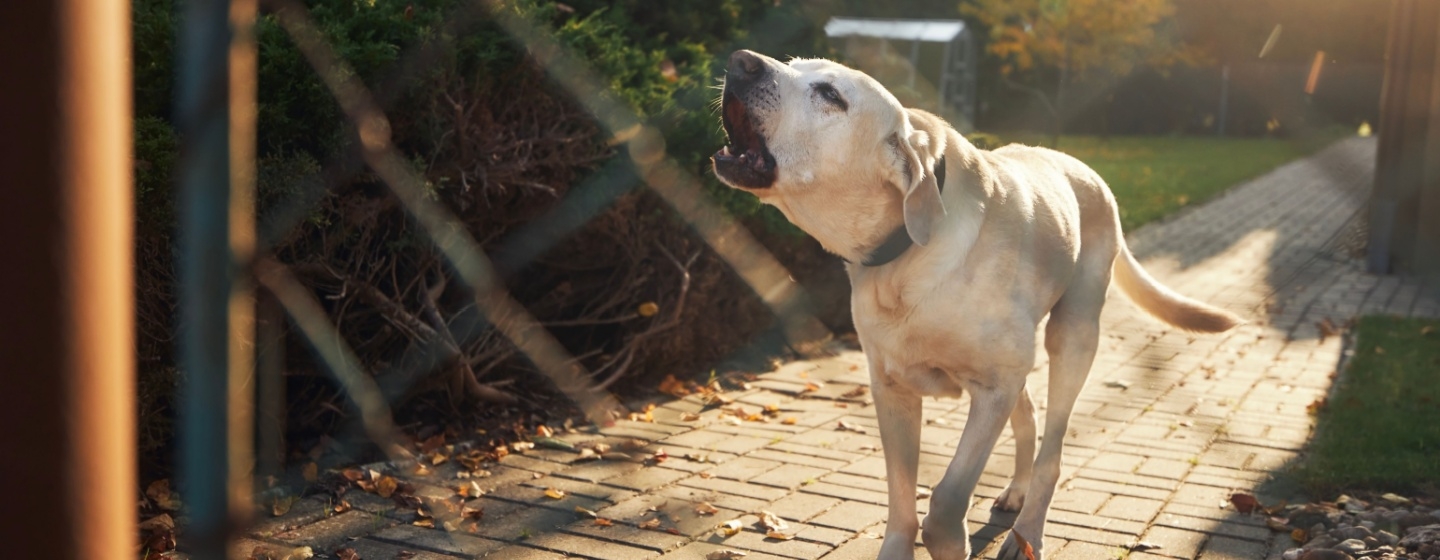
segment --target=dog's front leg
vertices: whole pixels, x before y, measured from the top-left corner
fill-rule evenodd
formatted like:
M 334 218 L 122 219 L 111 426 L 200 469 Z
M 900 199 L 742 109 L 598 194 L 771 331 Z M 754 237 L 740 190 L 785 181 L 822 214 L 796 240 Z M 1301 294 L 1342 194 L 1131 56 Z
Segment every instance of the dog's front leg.
M 934 488 L 930 510 L 923 525 L 923 541 L 933 560 L 965 560 L 969 554 L 969 537 L 967 519 L 970 502 L 982 471 L 1018 399 L 1024 380 L 1022 373 L 1014 376 L 1002 377 L 1005 384 L 995 387 L 978 388 L 968 391 L 971 399 L 968 416 L 956 453 L 939 484 Z
M 887 528 L 878 560 L 912 560 L 914 556 L 914 543 L 919 527 L 916 505 L 916 498 L 922 409 L 921 396 L 896 384 L 879 368 L 884 367 L 871 360 L 872 393 L 874 397 L 886 467 L 889 507 Z

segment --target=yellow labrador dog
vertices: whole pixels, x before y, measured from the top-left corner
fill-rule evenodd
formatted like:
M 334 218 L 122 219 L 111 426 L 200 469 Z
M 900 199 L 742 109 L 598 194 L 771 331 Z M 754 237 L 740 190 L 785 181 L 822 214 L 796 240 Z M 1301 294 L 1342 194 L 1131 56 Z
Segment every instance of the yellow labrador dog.
M 873 78 L 827 60 L 797 59 L 784 63 L 743 49 L 730 56 L 723 95 L 723 124 L 731 142 L 713 156 L 714 169 L 722 182 L 755 194 L 848 263 L 855 325 L 867 356 L 887 468 L 889 505 L 887 533 L 879 556 L 882 560 L 912 559 L 917 530 L 916 483 L 923 396 L 971 396 L 968 419 L 955 456 L 933 493 L 930 512 L 923 524 L 923 542 L 935 560 L 956 560 L 968 557 L 967 511 L 979 476 L 1008 418 L 1017 439 L 1014 477 L 996 507 L 1020 512 L 999 556 L 1003 559 L 1042 558 L 1045 521 L 1061 469 L 1062 447 L 1073 405 L 1087 378 L 1097 347 L 1100 315 L 1112 276 L 1138 306 L 1171 325 L 1197 332 L 1223 332 L 1242 322 L 1235 315 L 1182 296 L 1157 283 L 1137 264 L 1122 236 L 1116 203 L 1105 182 L 1083 162 L 1049 149 L 1012 145 L 991 152 L 978 149 L 936 115 L 904 107 Z M 1044 341 L 1050 359 L 1048 405 L 1042 443 L 1036 455 L 1036 415 L 1025 385 L 1034 363 L 1037 325 L 1049 315 Z

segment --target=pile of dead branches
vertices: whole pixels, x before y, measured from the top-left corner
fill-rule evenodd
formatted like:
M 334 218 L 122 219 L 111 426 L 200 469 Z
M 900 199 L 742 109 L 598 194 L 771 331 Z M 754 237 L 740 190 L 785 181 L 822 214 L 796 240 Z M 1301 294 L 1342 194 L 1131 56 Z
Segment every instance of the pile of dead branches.
M 271 253 L 317 295 L 344 338 L 401 411 L 411 402 L 444 403 L 450 413 L 503 405 L 542 410 L 555 393 L 526 359 L 475 310 L 474 299 L 421 229 L 379 180 L 365 172 L 341 173 L 336 163 L 302 178 L 265 171 L 260 175 L 286 184 L 261 186 L 261 223 L 273 223 L 273 215 L 297 214 L 293 227 L 273 236 Z M 773 322 L 769 311 L 659 199 L 632 180 L 634 188 L 582 223 L 561 223 L 570 230 L 524 260 L 502 262 L 508 289 L 593 376 L 600 388 L 623 389 L 716 362 Z M 492 254 L 537 234 L 520 226 L 544 219 L 613 156 L 592 119 L 569 100 L 550 91 L 538 75 L 521 71 L 478 87 L 456 80 L 454 86 L 432 95 L 426 112 L 395 122 L 396 138 L 432 136 L 439 140 L 405 146 L 430 184 L 432 192 Z M 170 238 L 162 232 L 142 237 L 138 251 L 138 315 L 143 376 L 174 371 L 174 261 Z M 347 417 L 345 400 L 301 338 L 288 335 L 285 355 L 292 432 L 325 433 Z M 169 400 L 161 398 L 147 413 L 163 415 Z

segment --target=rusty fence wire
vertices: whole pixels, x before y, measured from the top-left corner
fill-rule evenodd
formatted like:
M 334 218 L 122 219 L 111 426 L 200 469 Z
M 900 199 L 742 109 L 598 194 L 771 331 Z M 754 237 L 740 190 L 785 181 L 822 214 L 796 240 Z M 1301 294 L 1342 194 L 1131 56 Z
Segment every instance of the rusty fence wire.
M 311 346 L 357 410 L 364 434 L 393 461 L 408 457 L 385 394 L 326 313 L 316 294 L 303 285 L 288 266 L 265 252 L 270 244 L 320 199 L 314 189 L 294 196 L 275 213 L 282 217 L 257 237 L 255 221 L 256 17 L 261 6 L 272 13 L 341 108 L 360 139 L 360 162 L 341 162 L 341 167 L 363 164 L 381 179 L 442 255 L 459 281 L 474 295 L 474 306 L 487 326 L 502 334 L 594 422 L 605 423 L 620 404 L 607 388 L 626 370 L 623 362 L 606 374 L 588 371 L 505 288 L 490 257 L 460 221 L 426 192 L 425 182 L 392 143 L 383 104 L 336 53 L 298 0 L 207 0 L 188 3 L 180 39 L 179 126 L 187 142 L 181 161 L 182 228 L 181 365 L 189 380 L 182 395 L 181 476 L 191 517 L 186 544 L 196 559 L 220 559 L 253 510 L 255 460 L 253 428 L 257 406 L 274 410 L 273 373 L 256 373 L 255 349 L 280 344 L 264 331 L 256 336 L 256 286 L 263 287 Z M 664 136 L 621 101 L 586 61 L 567 51 L 550 34 L 515 8 L 497 0 L 475 0 L 449 18 L 445 37 L 458 37 L 468 25 L 487 20 L 498 24 L 547 75 L 598 121 L 613 146 L 624 146 L 629 161 L 611 163 L 570 191 L 552 211 L 515 230 L 520 241 L 504 246 L 508 269 L 535 258 L 613 203 L 636 179 L 664 199 L 776 314 L 788 339 L 797 343 L 824 341 L 831 332 L 805 309 L 806 296 L 778 260 L 703 192 L 701 180 L 668 155 Z M 392 80 L 419 72 L 434 61 L 433 51 L 421 45 L 399 58 Z M 468 341 L 450 339 L 417 350 L 431 354 L 400 361 L 431 368 Z M 689 288 L 688 262 L 660 248 L 682 273 L 682 292 Z M 273 429 L 262 420 L 260 441 L 274 441 Z M 259 404 L 253 397 L 257 383 L 262 387 Z M 483 329 L 465 329 L 466 337 Z

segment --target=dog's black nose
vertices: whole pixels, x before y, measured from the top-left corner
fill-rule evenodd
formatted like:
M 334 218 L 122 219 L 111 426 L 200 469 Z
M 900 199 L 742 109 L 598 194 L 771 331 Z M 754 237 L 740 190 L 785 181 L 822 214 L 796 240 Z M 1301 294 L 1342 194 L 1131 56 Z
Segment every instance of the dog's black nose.
M 764 62 L 758 54 L 748 50 L 736 50 L 729 58 L 727 70 L 727 79 L 742 81 L 752 80 L 759 76 L 764 70 Z

